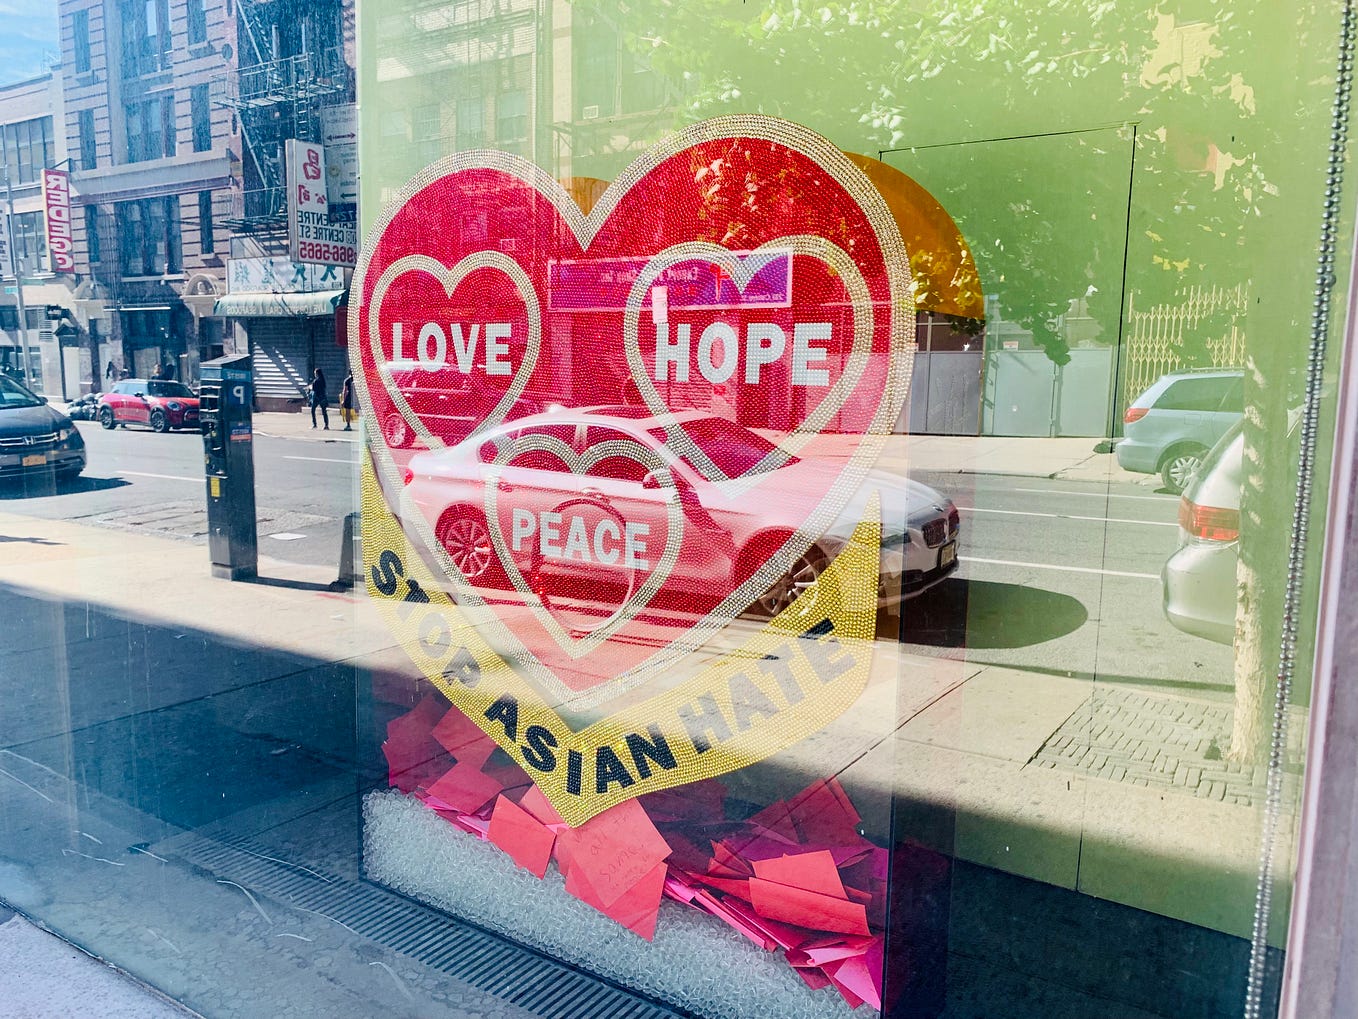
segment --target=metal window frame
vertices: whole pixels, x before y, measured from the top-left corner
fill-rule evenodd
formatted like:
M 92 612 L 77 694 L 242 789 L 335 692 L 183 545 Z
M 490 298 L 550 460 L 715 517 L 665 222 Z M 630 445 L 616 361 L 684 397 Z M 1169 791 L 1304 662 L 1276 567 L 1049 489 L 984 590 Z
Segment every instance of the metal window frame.
M 1358 233 L 1350 261 L 1347 317 L 1337 383 L 1338 403 L 1334 453 L 1323 554 L 1312 709 L 1299 828 L 1298 861 L 1279 1014 L 1282 1019 L 1312 1019 L 1358 1015 L 1358 896 L 1358 653 L 1358 549 L 1358 472 L 1354 469 L 1358 447 Z

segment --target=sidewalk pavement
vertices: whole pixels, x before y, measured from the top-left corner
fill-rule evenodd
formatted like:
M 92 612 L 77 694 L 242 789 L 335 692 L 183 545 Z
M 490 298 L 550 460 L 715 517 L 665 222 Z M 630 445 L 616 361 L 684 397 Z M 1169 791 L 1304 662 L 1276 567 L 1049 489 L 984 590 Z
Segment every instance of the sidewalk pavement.
M 969 860 L 1247 937 L 1251 928 L 1260 806 L 1251 793 L 1259 777 L 1215 772 L 1201 759 L 1226 715 L 1212 717 L 1203 698 L 1118 676 L 1102 681 L 915 654 L 896 644 L 879 643 L 873 659 L 878 679 L 854 714 L 781 758 L 780 765 L 820 777 L 833 760 L 846 782 L 870 800 L 863 813 L 885 816 L 892 788 L 917 801 L 948 806 L 956 821 L 944 847 Z M 120 617 L 217 635 L 230 644 L 281 649 L 388 674 L 409 675 L 414 668 L 363 590 L 331 591 L 338 569 L 260 559 L 261 583 L 234 583 L 211 578 L 203 546 L 147 534 L 111 534 L 98 527 L 0 512 L 0 582 L 41 597 L 98 601 L 100 608 Z M 1139 596 L 1138 581 L 1109 577 L 1105 600 Z M 1290 847 L 1292 818 L 1284 817 L 1279 847 Z M 732 623 L 733 640 L 750 623 Z M 1282 860 L 1276 873 L 1292 872 Z
M 0 958 L 8 978 L 3 981 L 4 993 L 0 997 L 0 1019 L 70 1019 L 77 1016 L 104 1019 L 188 1019 L 197 1015 L 125 973 L 82 952 L 60 938 L 41 929 L 0 907 Z M 11 979 L 15 974 L 23 974 L 23 980 Z

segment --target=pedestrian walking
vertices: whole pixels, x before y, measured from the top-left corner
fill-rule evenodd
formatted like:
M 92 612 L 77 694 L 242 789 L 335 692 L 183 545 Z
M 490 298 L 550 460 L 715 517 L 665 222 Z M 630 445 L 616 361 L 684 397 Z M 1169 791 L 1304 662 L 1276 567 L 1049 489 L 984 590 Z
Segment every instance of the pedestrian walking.
M 158 363 L 153 369 L 150 378 L 152 380 L 162 380 L 162 366 Z
M 328 401 L 328 392 L 326 379 L 321 368 L 317 367 L 314 372 L 310 385 L 309 399 L 313 429 L 316 427 L 316 411 L 320 410 L 325 430 L 329 430 L 327 405 Z
M 117 370 L 114 361 L 110 359 L 107 364 L 105 372 L 105 379 L 114 379 Z
M 352 422 L 356 416 L 355 411 L 356 402 L 354 388 L 354 381 L 352 371 L 350 371 L 343 380 L 340 397 L 341 415 L 345 423 L 343 430 L 350 431 Z
M 173 360 L 167 357 L 161 368 L 161 378 L 164 380 L 174 380 L 177 373 L 177 368 Z

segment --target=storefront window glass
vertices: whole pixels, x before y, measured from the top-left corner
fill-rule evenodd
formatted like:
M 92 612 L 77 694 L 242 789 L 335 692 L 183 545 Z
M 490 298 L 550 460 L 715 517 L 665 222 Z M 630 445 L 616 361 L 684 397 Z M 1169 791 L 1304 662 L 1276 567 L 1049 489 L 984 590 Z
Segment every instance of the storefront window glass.
M 869 1017 L 1278 1015 L 1311 723 L 1311 680 L 1356 188 L 1347 162 L 1354 12 L 1330 5 L 837 3 L 557 0 L 280 4 L 61 0 L 68 116 L 7 156 L 19 184 L 71 153 L 77 268 L 0 318 L 0 372 L 63 386 L 73 416 L 38 453 L 9 449 L 0 406 L 0 602 L 0 884 L 5 905 L 206 1014 Z M 34 203 L 12 217 L 14 251 L 42 253 L 48 222 Z M 115 109 L 127 156 L 94 170 L 94 129 Z

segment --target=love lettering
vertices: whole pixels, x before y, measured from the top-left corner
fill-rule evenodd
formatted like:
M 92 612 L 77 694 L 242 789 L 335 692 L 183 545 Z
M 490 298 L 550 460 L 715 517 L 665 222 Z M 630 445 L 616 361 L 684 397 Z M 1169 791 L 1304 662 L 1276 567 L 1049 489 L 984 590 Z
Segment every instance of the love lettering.
M 419 327 L 411 356 L 406 354 L 404 324 L 398 321 L 392 324 L 392 363 L 398 364 L 416 363 L 425 372 L 436 372 L 451 367 L 468 376 L 477 368 L 489 376 L 513 376 L 516 367 L 510 360 L 509 339 L 511 335 L 511 324 L 502 322 L 492 323 L 450 323 L 447 330 L 438 322 L 427 322 Z M 477 359 L 478 343 L 484 343 L 484 357 Z M 453 360 L 449 362 L 450 340 Z

